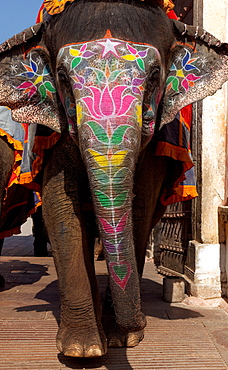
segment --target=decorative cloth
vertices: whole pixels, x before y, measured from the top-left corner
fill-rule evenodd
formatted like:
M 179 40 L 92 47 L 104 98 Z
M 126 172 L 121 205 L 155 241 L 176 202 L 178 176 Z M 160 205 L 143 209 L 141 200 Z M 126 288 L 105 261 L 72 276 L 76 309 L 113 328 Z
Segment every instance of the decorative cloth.
M 44 0 L 44 2 L 40 9 L 37 19 L 37 22 L 45 21 L 49 20 L 48 15 L 53 15 L 61 13 L 65 8 L 67 3 L 69 3 L 74 1 L 76 0 Z M 174 6 L 175 6 L 173 2 L 170 0 L 155 0 L 162 9 L 167 13 L 173 10 Z M 143 1 L 145 0 L 140 0 Z
M 1 239 L 7 236 L 10 236 L 14 233 L 20 233 L 20 226 L 26 219 L 30 213 L 32 213 L 39 202 L 39 199 L 36 193 L 22 186 L 18 186 L 20 175 L 23 177 L 30 169 L 28 158 L 28 125 L 14 122 L 11 117 L 11 111 L 6 107 L 0 107 L 0 136 L 6 139 L 14 151 L 14 163 L 11 175 L 6 190 L 5 197 L 2 208 L 2 212 L 0 222 L 0 237 Z
M 11 235 L 20 233 L 20 226 L 25 222 L 27 217 L 34 212 L 37 206 L 41 204 L 40 187 L 38 178 L 41 169 L 44 155 L 44 150 L 50 148 L 56 143 L 59 138 L 59 134 L 55 133 L 50 129 L 41 125 L 29 125 L 25 123 L 19 123 L 12 120 L 10 108 L 0 106 L 0 136 L 5 138 L 14 151 L 14 163 L 11 175 L 7 186 L 5 190 L 5 198 L 3 203 L 2 212 L 0 223 L 0 239 Z
M 156 154 L 162 156 L 166 156 L 183 163 L 183 172 L 170 193 L 165 190 L 161 198 L 161 203 L 167 206 L 168 205 L 176 202 L 189 200 L 195 198 L 198 194 L 196 188 L 196 183 L 194 167 L 191 154 L 190 135 L 192 120 L 192 104 L 183 108 L 176 116 L 174 120 L 168 124 L 164 126 L 159 134 L 159 139 L 157 147 Z M 167 16 L 171 19 L 178 19 L 173 9 L 167 12 Z
M 44 6 L 48 14 L 52 15 L 61 13 L 65 8 L 65 7 L 68 2 L 72 2 L 76 0 L 45 0 L 44 2 Z

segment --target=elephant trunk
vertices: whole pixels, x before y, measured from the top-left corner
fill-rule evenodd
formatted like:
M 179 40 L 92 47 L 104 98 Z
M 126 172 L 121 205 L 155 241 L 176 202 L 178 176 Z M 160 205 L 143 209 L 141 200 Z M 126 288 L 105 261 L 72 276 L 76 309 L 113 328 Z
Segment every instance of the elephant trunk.
M 132 225 L 133 174 L 141 143 L 141 127 L 136 120 L 127 116 L 113 117 L 92 121 L 85 120 L 81 116 L 80 128 L 78 125 L 79 139 L 81 149 L 87 169 L 99 228 L 109 272 L 111 292 L 118 324 L 127 331 L 134 331 L 141 330 L 146 324 L 144 316 L 141 312 L 139 281 L 135 256 Z

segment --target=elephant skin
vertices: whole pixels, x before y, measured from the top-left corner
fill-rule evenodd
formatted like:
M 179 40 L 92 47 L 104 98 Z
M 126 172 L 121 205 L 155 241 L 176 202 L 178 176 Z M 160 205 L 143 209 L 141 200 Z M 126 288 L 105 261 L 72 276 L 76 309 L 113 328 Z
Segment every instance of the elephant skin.
M 212 94 L 228 79 L 228 69 L 227 44 L 222 44 L 204 32 L 170 21 L 155 2 L 83 2 L 71 1 L 63 12 L 52 17 L 48 22 L 27 30 L 16 38 L 11 39 L 2 45 L 0 57 L 0 104 L 10 106 L 14 119 L 23 122 L 43 124 L 62 134 L 60 139 L 46 155 L 42 190 L 44 218 L 51 244 L 59 281 L 61 301 L 61 322 L 57 337 L 57 348 L 67 356 L 82 357 L 93 357 L 105 354 L 108 346 L 135 346 L 142 340 L 146 319 L 141 311 L 140 298 L 140 278 L 142 274 L 148 238 L 152 228 L 166 210 L 160 200 L 165 188 L 168 194 L 183 171 L 183 162 L 164 156 L 155 156 L 156 144 L 161 128 L 173 120 L 179 109 L 186 105 Z M 98 229 L 102 241 L 109 274 L 109 280 L 103 310 L 101 314 L 97 283 L 95 277 L 93 248 Z

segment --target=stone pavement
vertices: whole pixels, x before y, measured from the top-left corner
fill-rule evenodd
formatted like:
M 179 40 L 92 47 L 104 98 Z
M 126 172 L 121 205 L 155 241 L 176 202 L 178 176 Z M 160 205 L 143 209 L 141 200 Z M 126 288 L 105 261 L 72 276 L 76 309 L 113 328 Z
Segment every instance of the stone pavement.
M 164 302 L 162 298 L 162 277 L 156 273 L 153 262 L 149 260 L 146 263 L 142 284 L 142 308 L 147 317 L 148 324 L 145 331 L 145 338 L 136 348 L 122 348 L 118 349 L 110 348 L 107 354 L 101 358 L 95 359 L 79 359 L 69 358 L 59 354 L 55 346 L 55 336 L 58 328 L 59 312 L 59 299 L 56 275 L 52 257 L 33 257 L 33 238 L 31 234 L 31 226 L 28 222 L 22 235 L 10 237 L 4 242 L 3 254 L 0 258 L 0 271 L 5 277 L 7 282 L 5 288 L 0 291 L 0 370 L 57 370 L 70 369 L 111 370 L 155 370 L 159 369 L 192 370 L 223 370 L 228 369 L 228 315 L 225 302 L 221 300 L 210 300 L 211 307 L 207 307 L 208 303 L 195 299 L 187 299 L 182 303 L 177 304 Z M 96 267 L 102 299 L 107 281 L 107 274 L 104 261 L 96 261 Z M 224 308 L 211 306 L 222 304 Z

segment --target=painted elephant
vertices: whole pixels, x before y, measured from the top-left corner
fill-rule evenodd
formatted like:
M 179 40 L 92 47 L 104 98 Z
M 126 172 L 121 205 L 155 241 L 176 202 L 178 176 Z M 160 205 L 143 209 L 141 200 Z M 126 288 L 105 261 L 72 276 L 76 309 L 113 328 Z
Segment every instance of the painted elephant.
M 146 246 L 150 232 L 165 210 L 165 205 L 160 202 L 161 196 L 167 198 L 183 170 L 183 160 L 154 155 L 158 138 L 182 107 L 214 93 L 228 78 L 228 47 L 203 30 L 174 21 L 170 21 L 156 2 L 104 1 L 83 2 L 71 0 L 61 2 L 45 1 L 48 21 L 34 26 L 8 40 L 1 46 L 0 61 L 0 104 L 10 106 L 14 120 L 46 125 L 60 133 L 58 142 L 46 153 L 42 188 L 43 214 L 52 246 L 54 259 L 58 275 L 61 300 L 61 322 L 57 337 L 57 348 L 67 356 L 84 357 L 102 356 L 107 350 L 107 346 L 135 346 L 142 338 L 146 320 L 140 308 L 140 278 L 143 270 Z M 93 248 L 97 229 L 102 240 L 109 274 L 109 281 L 102 316 L 100 310 L 98 290 L 95 278 Z

